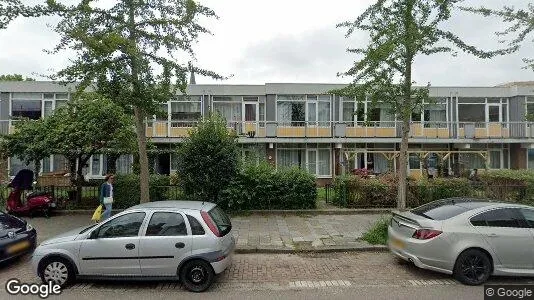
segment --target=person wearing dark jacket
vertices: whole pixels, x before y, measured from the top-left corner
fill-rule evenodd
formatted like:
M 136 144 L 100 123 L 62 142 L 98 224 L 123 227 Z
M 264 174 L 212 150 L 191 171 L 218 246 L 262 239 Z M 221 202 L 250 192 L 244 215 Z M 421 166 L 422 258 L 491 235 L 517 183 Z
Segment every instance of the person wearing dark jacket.
M 100 203 L 105 209 L 105 210 L 102 215 L 102 220 L 105 220 L 111 216 L 112 205 L 113 199 L 113 185 L 114 177 L 112 174 L 108 174 L 105 178 L 105 182 L 101 185 L 100 190 Z

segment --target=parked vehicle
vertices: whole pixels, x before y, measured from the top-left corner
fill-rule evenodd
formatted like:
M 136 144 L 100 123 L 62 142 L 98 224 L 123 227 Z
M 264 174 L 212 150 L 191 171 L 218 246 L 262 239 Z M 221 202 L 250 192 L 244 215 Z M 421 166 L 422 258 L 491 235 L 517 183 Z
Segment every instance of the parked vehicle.
M 8 187 L 12 188 L 6 203 L 6 210 L 9 214 L 22 215 L 27 215 L 32 216 L 36 213 L 41 212 L 48 217 L 52 209 L 56 208 L 56 204 L 48 193 L 44 192 L 32 192 L 25 196 L 23 194 L 27 191 L 33 190 L 33 183 L 34 174 L 32 170 L 24 169 L 17 173 L 13 180 L 8 185 Z M 23 198 L 26 198 L 23 204 Z
M 216 274 L 223 272 L 231 263 L 235 243 L 232 233 L 232 227 L 229 217 L 214 203 L 186 201 L 157 201 L 138 205 L 120 213 L 101 223 L 71 231 L 41 243 L 34 252 L 32 259 L 33 269 L 44 283 L 51 281 L 63 287 L 78 278 L 86 278 L 101 279 L 106 278 L 179 279 L 188 290 L 195 292 L 202 292 L 209 288 Z
M 35 248 L 37 235 L 35 229 L 25 221 L 14 216 L 12 216 L 0 211 L 0 262 L 2 262 L 21 256 L 30 252 Z
M 486 282 L 490 275 L 519 276 L 527 276 L 534 275 L 534 207 L 522 205 L 470 199 L 452 198 L 435 201 L 405 212 L 394 212 L 391 223 L 388 229 L 389 239 L 388 243 L 391 252 L 421 268 L 454 275 L 457 280 L 468 285 L 478 285 Z

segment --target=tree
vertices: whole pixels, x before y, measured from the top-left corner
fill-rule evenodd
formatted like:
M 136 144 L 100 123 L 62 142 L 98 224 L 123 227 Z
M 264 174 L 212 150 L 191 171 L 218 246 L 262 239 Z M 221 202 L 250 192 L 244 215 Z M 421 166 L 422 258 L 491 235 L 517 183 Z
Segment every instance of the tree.
M 71 6 L 62 5 L 53 0 L 47 0 L 48 8 L 62 17 L 55 30 L 61 35 L 61 42 L 51 53 L 57 53 L 65 49 L 73 49 L 78 53 L 70 66 L 60 71 L 52 78 L 70 82 L 79 81 L 78 91 L 82 91 L 92 84 L 98 92 L 133 112 L 135 124 L 139 154 L 141 202 L 149 202 L 149 173 L 146 140 L 145 118 L 155 113 L 159 103 L 165 102 L 174 97 L 177 89 L 185 94 L 187 85 L 187 76 L 190 71 L 206 76 L 218 79 L 224 78 L 211 71 L 179 63 L 176 57 L 184 54 L 194 57 L 193 44 L 201 33 L 211 33 L 198 23 L 200 17 L 213 18 L 217 17 L 212 10 L 197 3 L 193 0 L 124 0 L 116 1 L 111 8 L 100 8 L 91 0 L 80 0 L 79 4 Z
M 197 127 L 191 130 L 190 134 L 179 147 L 177 152 L 178 160 L 177 173 L 185 195 L 190 195 L 194 200 L 218 202 L 220 198 L 220 194 L 230 183 L 237 174 L 239 167 L 239 159 L 238 146 L 236 140 L 237 136 L 233 133 L 229 133 L 225 119 L 218 115 L 211 115 L 200 122 Z
M 35 81 L 35 79 L 28 77 L 24 78 L 22 75 L 18 74 L 6 74 L 4 75 L 0 75 L 0 81 Z
M 92 155 L 99 153 L 130 153 L 135 147 L 135 133 L 132 118 L 119 106 L 112 101 L 96 93 L 81 94 L 79 98 L 69 101 L 65 107 L 58 108 L 52 115 L 44 119 L 47 129 L 44 135 L 44 143 L 52 153 L 63 155 L 71 164 L 71 180 L 76 184 L 78 191 L 77 196 L 80 200 L 82 187 L 84 182 L 83 169 L 88 162 Z
M 13 134 L 2 136 L 0 139 L 0 152 L 3 159 L 6 159 L 10 157 L 15 157 L 23 161 L 27 165 L 34 163 L 34 175 L 37 177 L 40 171 L 40 164 L 41 160 L 51 155 L 51 148 L 46 144 L 45 135 L 48 130 L 46 122 L 41 119 L 39 120 L 22 120 L 17 123 L 16 129 Z
M 398 181 L 398 193 L 397 208 L 402 209 L 406 208 L 407 155 L 410 126 L 410 120 L 412 112 L 420 112 L 423 101 L 429 100 L 429 87 L 415 87 L 412 77 L 414 59 L 420 55 L 430 55 L 440 53 L 451 53 L 455 55 L 455 48 L 482 58 L 487 58 L 516 51 L 517 47 L 487 52 L 467 44 L 453 33 L 442 28 L 445 22 L 450 19 L 453 10 L 461 0 L 379 0 L 368 8 L 354 21 L 348 21 L 337 25 L 337 27 L 347 28 L 347 37 L 351 35 L 357 30 L 363 30 L 369 34 L 370 40 L 366 47 L 348 49 L 347 51 L 359 56 L 350 69 L 340 75 L 354 77 L 353 82 L 346 87 L 332 92 L 345 97 L 355 97 L 359 101 L 369 97 L 373 106 L 380 102 L 386 103 L 401 122 L 402 139 L 400 147 Z
M 475 8 L 463 7 L 464 10 L 487 16 L 495 16 L 501 18 L 508 26 L 505 30 L 495 33 L 499 37 L 509 37 L 508 44 L 511 47 L 518 47 L 526 40 L 529 35 L 534 34 L 534 3 L 528 3 L 527 7 L 523 9 L 518 9 L 509 6 L 505 6 L 501 9 L 491 9 L 484 7 Z M 525 69 L 529 68 L 534 71 L 534 58 L 522 58 L 525 63 Z M 529 41 L 534 43 L 534 39 Z

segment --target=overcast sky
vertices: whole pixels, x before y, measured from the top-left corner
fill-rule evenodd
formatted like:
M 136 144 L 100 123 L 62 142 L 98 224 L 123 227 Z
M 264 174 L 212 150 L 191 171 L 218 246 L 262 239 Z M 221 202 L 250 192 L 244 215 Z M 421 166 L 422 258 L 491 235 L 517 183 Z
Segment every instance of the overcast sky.
M 221 19 L 202 23 L 212 30 L 214 36 L 202 36 L 195 47 L 198 66 L 210 69 L 225 75 L 234 74 L 231 79 L 218 83 L 239 84 L 262 84 L 268 82 L 303 82 L 344 83 L 351 82 L 350 78 L 337 77 L 336 73 L 344 71 L 352 64 L 355 57 L 345 51 L 347 47 L 364 46 L 366 36 L 360 32 L 347 40 L 343 29 L 336 29 L 335 25 L 342 21 L 355 19 L 374 0 L 331 0 L 327 1 L 305 0 L 199 0 L 205 5 L 215 10 Z M 439 55 L 417 58 L 414 73 L 415 79 L 420 85 L 429 82 L 435 86 L 492 86 L 503 82 L 534 80 L 534 72 L 522 69 L 523 65 L 522 58 L 534 53 L 531 35 L 529 45 L 524 46 L 519 53 L 504 57 L 482 60 L 463 54 L 453 57 L 449 55 Z M 0 32 L 0 74 L 17 73 L 42 79 L 34 74 L 49 74 L 68 63 L 68 55 L 50 55 L 43 53 L 43 49 L 51 49 L 57 42 L 59 37 L 45 24 L 54 23 L 54 19 L 18 19 L 5 30 Z M 495 19 L 489 19 L 458 12 L 447 26 L 468 42 L 485 49 L 491 49 L 499 46 L 493 33 L 503 25 Z M 467 0 L 466 5 L 489 5 L 496 8 L 505 5 L 525 6 L 525 0 Z M 197 76 L 197 83 L 217 83 L 217 81 Z

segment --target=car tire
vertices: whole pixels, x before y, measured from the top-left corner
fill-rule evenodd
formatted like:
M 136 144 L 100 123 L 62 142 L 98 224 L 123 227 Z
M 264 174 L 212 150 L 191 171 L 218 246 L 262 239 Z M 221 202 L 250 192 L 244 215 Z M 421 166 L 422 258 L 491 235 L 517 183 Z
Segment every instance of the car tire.
M 480 250 L 474 249 L 468 249 L 461 253 L 458 257 L 455 264 L 453 273 L 455 278 L 462 283 L 466 285 L 480 285 L 487 281 L 492 272 L 492 264 L 490 259 L 487 254 Z
M 71 263 L 66 259 L 59 257 L 51 257 L 53 258 L 48 258 L 40 264 L 40 268 L 39 272 L 42 282 L 46 284 L 51 281 L 56 284 L 62 287 L 67 286 L 74 281 L 75 277 L 74 269 Z
M 202 292 L 206 290 L 210 287 L 214 280 L 215 274 L 210 264 L 203 260 L 192 260 L 187 262 L 181 267 L 179 276 L 180 280 L 186 289 L 193 292 Z

